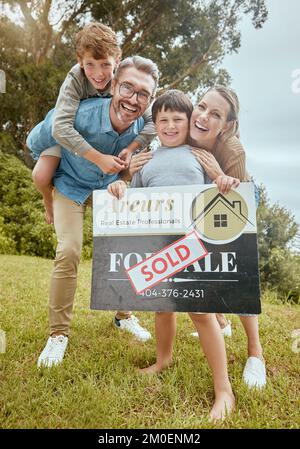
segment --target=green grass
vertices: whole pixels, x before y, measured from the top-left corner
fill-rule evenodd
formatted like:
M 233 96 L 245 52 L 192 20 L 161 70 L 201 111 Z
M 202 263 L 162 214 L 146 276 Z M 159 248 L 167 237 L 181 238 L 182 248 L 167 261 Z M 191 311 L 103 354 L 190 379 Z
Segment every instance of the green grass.
M 178 314 L 178 332 L 174 354 L 174 365 L 159 376 L 143 377 L 136 372 L 136 367 L 145 366 L 155 360 L 155 341 L 144 343 L 137 342 L 131 335 L 116 330 L 112 325 L 113 312 L 89 311 L 91 263 L 86 261 L 81 264 L 69 347 L 63 365 L 50 369 L 36 370 L 36 363 L 38 356 L 46 341 L 48 327 L 47 308 L 49 277 L 52 267 L 52 261 L 24 256 L 0 256 L 0 328 L 6 332 L 7 345 L 6 352 L 0 355 L 0 428 L 209 428 L 214 428 L 207 418 L 213 399 L 212 380 L 206 361 L 196 339 L 188 336 L 193 329 L 187 314 Z M 243 385 L 241 378 L 246 356 L 246 339 L 237 316 L 232 316 L 234 332 L 232 338 L 226 340 L 230 376 L 237 401 L 237 411 L 225 422 L 215 427 L 232 428 L 298 428 L 300 424 L 300 397 L 299 364 L 300 354 L 292 351 L 292 331 L 300 328 L 300 306 L 280 304 L 266 295 L 263 301 L 263 313 L 260 318 L 261 337 L 267 365 L 268 385 L 264 392 L 250 391 Z M 154 317 L 152 312 L 136 313 L 143 324 L 154 334 Z

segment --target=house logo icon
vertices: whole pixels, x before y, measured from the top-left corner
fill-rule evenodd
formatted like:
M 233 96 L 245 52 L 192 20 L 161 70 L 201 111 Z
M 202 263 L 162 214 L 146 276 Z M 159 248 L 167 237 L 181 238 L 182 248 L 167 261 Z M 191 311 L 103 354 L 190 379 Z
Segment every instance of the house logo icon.
M 201 192 L 194 200 L 191 207 L 191 214 L 192 222 L 195 228 L 204 240 L 212 243 L 219 244 L 228 243 L 238 238 L 242 233 L 247 224 L 254 226 L 248 219 L 248 207 L 246 202 L 242 196 L 236 191 L 232 190 L 226 195 L 221 194 L 215 187 Z

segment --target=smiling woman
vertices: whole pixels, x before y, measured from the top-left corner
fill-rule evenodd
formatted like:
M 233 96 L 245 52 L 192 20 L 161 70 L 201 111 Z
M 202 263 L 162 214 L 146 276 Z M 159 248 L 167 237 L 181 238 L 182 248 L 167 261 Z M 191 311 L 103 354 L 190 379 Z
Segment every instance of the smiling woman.
M 193 112 L 190 125 L 190 136 L 194 145 L 203 149 L 195 153 L 199 161 L 203 166 L 212 180 L 216 178 L 222 171 L 227 175 L 239 178 L 242 181 L 250 181 L 250 178 L 246 171 L 245 164 L 245 152 L 238 138 L 239 134 L 239 122 L 238 118 L 239 110 L 239 102 L 235 92 L 228 88 L 216 85 L 208 90 L 200 100 Z
M 238 139 L 239 121 L 238 123 L 239 103 L 238 98 L 234 91 L 223 86 L 214 86 L 206 92 L 194 110 L 191 118 L 190 129 L 190 135 L 196 145 L 203 149 L 194 149 L 194 153 L 200 163 L 208 174 L 211 179 L 215 179 L 215 176 L 224 174 L 236 177 L 242 181 L 250 181 L 250 178 L 246 171 L 245 162 L 245 153 L 243 148 Z M 266 383 L 266 374 L 262 348 L 259 337 L 258 316 L 246 316 L 240 316 L 240 318 L 248 338 L 248 359 L 243 374 L 244 382 L 250 387 L 264 387 Z M 222 314 L 217 314 L 217 318 L 222 329 L 226 328 L 230 325 Z
M 234 117 L 234 113 L 230 111 L 229 103 L 225 99 L 221 97 L 217 90 L 209 90 L 194 109 L 191 120 L 190 136 L 194 139 L 201 142 L 201 147 L 211 150 L 214 146 L 217 139 L 224 135 L 234 126 L 232 121 Z

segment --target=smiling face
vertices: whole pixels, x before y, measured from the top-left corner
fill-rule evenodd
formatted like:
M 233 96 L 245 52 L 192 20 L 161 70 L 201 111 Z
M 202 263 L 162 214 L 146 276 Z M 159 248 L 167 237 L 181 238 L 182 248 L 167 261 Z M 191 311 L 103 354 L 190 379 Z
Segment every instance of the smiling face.
M 158 111 L 156 117 L 155 124 L 157 135 L 160 140 L 162 146 L 171 147 L 176 147 L 185 144 L 187 139 L 189 127 L 189 121 L 186 112 L 180 112 L 162 108 L 162 110 Z
M 230 107 L 227 101 L 215 90 L 209 90 L 204 96 L 194 110 L 191 117 L 190 128 L 190 136 L 202 147 L 209 150 L 213 148 L 219 135 L 227 131 L 231 125 L 227 120 L 230 111 Z
M 114 78 L 112 82 L 112 89 L 111 89 L 113 96 L 111 104 L 110 117 L 115 130 L 128 128 L 135 120 L 143 115 L 150 103 L 144 104 L 138 101 L 137 94 L 138 92 L 147 96 L 149 96 L 149 101 L 151 100 L 155 87 L 155 82 L 151 75 L 144 72 L 133 67 L 128 67 L 121 71 L 118 79 Z M 135 91 L 131 98 L 122 96 L 120 93 L 120 84 L 130 87 Z
M 117 63 L 114 57 L 110 56 L 106 58 L 102 59 L 95 59 L 90 52 L 85 52 L 82 58 L 78 58 L 79 65 L 84 71 L 87 78 L 93 86 L 99 91 L 104 91 L 107 86 L 112 79 L 113 75 L 114 68 L 116 67 Z

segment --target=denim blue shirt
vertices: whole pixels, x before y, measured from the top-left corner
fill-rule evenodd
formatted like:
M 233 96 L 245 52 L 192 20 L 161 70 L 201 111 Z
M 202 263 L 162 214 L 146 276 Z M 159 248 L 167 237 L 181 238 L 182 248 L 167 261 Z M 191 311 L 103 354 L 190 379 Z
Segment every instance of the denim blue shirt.
M 117 156 L 121 150 L 131 143 L 144 127 L 144 121 L 142 117 L 138 118 L 127 130 L 120 134 L 113 129 L 110 119 L 109 112 L 111 98 L 90 98 L 81 102 L 76 115 L 74 127 L 86 140 L 93 148 L 103 153 Z M 94 189 L 105 189 L 112 182 L 119 178 L 117 174 L 112 175 L 104 174 L 101 169 L 94 164 L 82 157 L 62 148 L 61 161 L 53 179 L 54 185 L 60 193 L 82 205 L 90 195 Z M 34 159 L 38 159 L 42 151 L 57 144 L 55 140 L 52 136 L 53 109 L 47 114 L 46 118 L 35 127 L 30 133 L 27 138 L 27 145 L 31 151 Z

